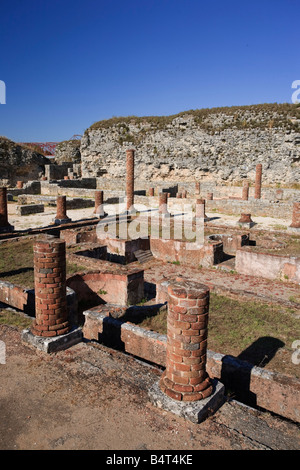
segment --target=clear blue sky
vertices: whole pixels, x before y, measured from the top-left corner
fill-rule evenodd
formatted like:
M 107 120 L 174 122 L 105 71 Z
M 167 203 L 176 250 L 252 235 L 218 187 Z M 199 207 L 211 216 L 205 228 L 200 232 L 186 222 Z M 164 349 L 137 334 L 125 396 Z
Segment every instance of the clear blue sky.
M 221 0 L 18 0 L 0 1 L 0 79 L 6 83 L 6 104 L 0 104 L 0 134 L 17 141 L 59 141 L 71 138 L 75 134 L 82 134 L 93 122 L 115 116 L 168 115 L 191 109 L 276 102 L 291 102 L 292 82 L 300 79 L 299 60 L 299 30 L 300 7 L 299 0 Z

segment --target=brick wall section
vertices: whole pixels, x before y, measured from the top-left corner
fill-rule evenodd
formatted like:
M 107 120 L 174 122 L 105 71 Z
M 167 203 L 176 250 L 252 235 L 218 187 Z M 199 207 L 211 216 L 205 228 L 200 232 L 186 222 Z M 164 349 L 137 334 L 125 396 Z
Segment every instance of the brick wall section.
M 300 228 L 300 202 L 294 202 L 293 207 L 292 219 L 292 223 L 290 226 L 290 227 L 295 228 Z
M 257 164 L 256 167 L 255 186 L 255 199 L 260 199 L 261 197 L 261 191 L 262 173 L 262 164 Z
M 7 203 L 7 188 L 5 187 L 1 187 L 0 190 L 0 227 L 6 227 L 9 225 L 8 222 Z
M 196 401 L 210 396 L 212 392 L 212 387 L 211 380 L 206 371 L 207 332 L 209 305 L 209 290 L 207 286 L 190 281 L 180 281 L 169 285 L 168 290 L 169 301 L 168 306 L 166 369 L 160 381 L 160 387 L 165 394 L 175 400 L 184 401 Z
M 52 337 L 65 334 L 69 331 L 66 294 L 66 258 L 65 241 L 58 239 L 46 239 L 42 240 L 37 240 L 34 244 L 34 262 L 35 284 L 35 297 L 36 317 L 31 328 L 31 332 L 35 335 L 39 336 Z
M 126 151 L 126 195 L 127 199 L 126 204 L 126 209 L 129 210 L 134 204 L 134 150 L 131 149 Z

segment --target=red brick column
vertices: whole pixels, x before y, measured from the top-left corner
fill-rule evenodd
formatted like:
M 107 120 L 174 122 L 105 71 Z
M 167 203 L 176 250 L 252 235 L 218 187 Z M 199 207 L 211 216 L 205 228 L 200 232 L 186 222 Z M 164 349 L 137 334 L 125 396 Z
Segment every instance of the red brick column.
M 23 181 L 17 181 L 17 189 L 22 189 L 23 187 Z
M 61 223 L 69 221 L 71 219 L 67 216 L 66 209 L 66 196 L 57 196 L 57 206 L 56 221 Z
M 206 219 L 207 217 L 205 214 L 205 200 L 203 199 L 197 199 L 196 202 L 196 208 L 195 215 L 196 213 L 196 218 L 201 218 Z
M 191 281 L 179 281 L 172 284 L 168 287 L 167 349 L 166 365 L 166 369 L 160 381 L 160 388 L 166 395 L 176 400 L 183 401 L 198 401 L 211 395 L 213 390 L 211 380 L 206 371 L 207 333 L 209 306 L 209 289 L 204 285 Z
M 200 184 L 201 183 L 197 182 L 195 184 L 195 194 L 198 195 L 200 194 Z
M 262 173 L 262 164 L 257 164 L 256 167 L 255 186 L 255 199 L 260 199 L 261 197 L 261 191 Z
M 103 204 L 103 192 L 102 190 L 98 190 L 96 191 L 95 192 L 95 206 L 94 213 L 100 217 L 104 215 Z
M 207 200 L 213 200 L 213 193 L 207 193 Z
M 2 226 L 3 227 L 8 227 L 9 225 L 8 221 L 7 202 L 7 188 L 5 187 L 0 187 L 0 230 Z
M 149 196 L 153 197 L 154 195 L 154 188 L 149 188 Z
M 292 222 L 292 223 L 290 226 L 290 227 L 295 228 L 300 228 L 300 202 L 294 202 L 293 205 Z
M 128 212 L 131 208 L 133 208 L 134 202 L 134 150 L 127 150 L 126 153 L 126 199 L 127 197 L 126 208 Z
M 68 317 L 66 295 L 66 260 L 65 241 L 58 239 L 52 239 L 50 240 L 39 240 L 34 243 L 34 265 L 35 287 L 35 297 L 36 317 L 32 326 L 31 331 L 34 335 L 39 336 L 53 337 L 65 334 L 69 331 Z
M 249 183 L 248 181 L 244 181 L 243 185 L 242 194 L 242 200 L 248 200 L 249 196 Z
M 165 215 L 169 214 L 168 211 L 167 205 L 168 201 L 168 194 L 165 192 L 161 192 L 159 195 L 159 214 L 161 215 Z

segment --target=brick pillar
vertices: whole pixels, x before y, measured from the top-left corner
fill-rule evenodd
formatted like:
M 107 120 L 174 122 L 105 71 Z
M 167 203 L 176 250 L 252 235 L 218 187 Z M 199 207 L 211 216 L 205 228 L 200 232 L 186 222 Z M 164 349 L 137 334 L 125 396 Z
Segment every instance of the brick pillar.
M 195 184 L 195 194 L 198 195 L 200 194 L 200 184 L 201 183 L 197 182 Z
M 1 187 L 0 190 L 0 228 L 8 227 L 9 226 L 8 221 L 7 202 L 7 188 L 5 187 Z
M 57 211 L 55 221 L 57 224 L 69 222 L 71 219 L 67 216 L 66 209 L 66 196 L 57 196 Z
M 126 199 L 127 197 L 126 208 L 128 212 L 131 208 L 133 208 L 134 202 L 134 150 L 127 150 L 126 153 Z
M 300 202 L 294 202 L 293 205 L 292 222 L 292 223 L 290 226 L 290 227 L 295 228 L 300 228 Z
M 244 181 L 243 185 L 242 194 L 242 200 L 248 200 L 249 196 L 249 183 L 248 181 Z
M 22 189 L 23 187 L 23 181 L 17 181 L 17 189 Z
M 153 197 L 154 195 L 154 188 L 149 188 L 149 196 Z
M 243 227 L 246 227 L 251 228 L 251 227 L 253 224 L 253 222 L 251 218 L 251 214 L 247 213 L 242 213 L 240 218 L 237 223 L 239 225 Z
M 161 192 L 159 195 L 159 214 L 162 215 L 167 215 L 169 214 L 167 206 L 168 200 L 168 194 L 165 192 Z
M 167 344 L 166 370 L 164 372 L 160 381 L 160 388 L 166 395 L 176 400 L 183 401 L 198 401 L 211 395 L 213 390 L 211 380 L 206 371 L 207 333 L 209 306 L 209 289 L 205 285 L 197 283 L 193 281 L 179 281 L 169 285 L 168 290 Z
M 256 167 L 255 186 L 255 199 L 260 199 L 261 197 L 261 191 L 262 173 L 262 164 L 257 164 Z
M 195 214 L 196 218 L 200 218 L 207 219 L 207 217 L 205 213 L 205 200 L 203 199 L 197 199 L 196 202 L 196 209 Z
M 98 217 L 102 217 L 105 215 L 103 207 L 103 192 L 102 190 L 99 190 L 95 191 L 95 207 L 94 212 Z
M 46 239 L 44 240 L 37 240 L 34 244 L 34 265 L 35 287 L 35 300 L 36 316 L 31 329 L 32 334 L 39 336 L 53 337 L 68 333 L 69 329 L 66 294 L 66 256 L 65 241 L 58 239 Z
M 207 200 L 213 200 L 213 193 L 207 193 Z

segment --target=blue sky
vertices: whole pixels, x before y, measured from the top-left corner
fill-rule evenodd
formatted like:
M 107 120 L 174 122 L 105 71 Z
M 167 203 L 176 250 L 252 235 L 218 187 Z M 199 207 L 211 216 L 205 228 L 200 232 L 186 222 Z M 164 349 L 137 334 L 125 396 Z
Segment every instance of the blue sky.
M 96 121 L 116 116 L 168 115 L 191 109 L 263 103 L 291 102 L 292 82 L 300 79 L 299 60 L 299 0 L 206 1 L 196 0 L 0 0 L 0 79 L 6 83 L 6 104 L 0 104 L 0 134 L 17 141 L 58 141 L 69 139 L 75 134 L 83 134 L 84 130 Z

